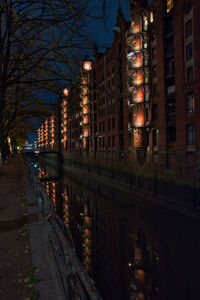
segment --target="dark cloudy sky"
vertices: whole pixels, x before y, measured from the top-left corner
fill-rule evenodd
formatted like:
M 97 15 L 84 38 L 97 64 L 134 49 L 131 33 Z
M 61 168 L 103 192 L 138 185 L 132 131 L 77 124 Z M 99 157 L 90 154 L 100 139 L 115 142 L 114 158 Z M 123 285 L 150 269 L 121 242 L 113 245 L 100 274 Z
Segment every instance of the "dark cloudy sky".
M 88 30 L 89 34 L 91 40 L 96 42 L 99 47 L 102 47 L 102 52 L 104 47 L 108 47 L 111 46 L 113 39 L 113 29 L 116 23 L 117 12 L 119 7 L 121 6 L 125 17 L 128 22 L 130 19 L 130 9 L 129 0 L 107 0 L 105 1 L 106 5 L 105 10 L 105 18 L 99 18 L 103 13 L 103 11 L 100 5 L 101 0 L 89 0 L 91 1 L 90 10 L 94 18 L 91 19 L 87 27 L 87 32 Z M 37 139 L 37 133 L 31 133 L 29 137 L 29 141 L 31 142 Z M 49 97 L 49 102 L 55 101 L 54 100 L 54 99 Z M 34 125 L 37 127 L 38 125 L 39 124 Z

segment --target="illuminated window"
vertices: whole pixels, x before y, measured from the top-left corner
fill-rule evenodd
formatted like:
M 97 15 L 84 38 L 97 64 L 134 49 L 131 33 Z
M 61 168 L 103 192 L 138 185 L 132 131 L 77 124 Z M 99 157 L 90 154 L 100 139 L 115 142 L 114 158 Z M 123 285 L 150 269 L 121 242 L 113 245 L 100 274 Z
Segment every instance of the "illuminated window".
M 137 142 L 138 142 L 139 135 L 138 131 L 135 130 L 134 133 L 134 141 Z
M 189 124 L 188 126 L 187 124 L 187 145 L 194 145 L 195 143 L 195 128 L 193 124 Z
M 149 70 L 145 69 L 144 80 L 145 84 L 148 84 L 148 76 L 149 78 L 148 74 L 148 71 Z
M 147 35 L 145 33 L 143 40 L 143 48 L 146 49 L 147 49 L 147 45 L 148 47 L 147 42 Z
M 171 0 L 167 0 L 166 2 L 167 8 L 167 13 L 169 13 L 173 8 L 173 2 L 175 1 Z
M 150 14 L 150 23 L 154 22 L 153 21 L 153 11 L 151 11 Z
M 186 96 L 186 97 L 187 113 L 190 114 L 194 113 L 195 112 L 195 108 L 194 95 L 192 91 L 190 94 L 189 92 Z
M 143 27 L 145 31 L 147 31 L 148 25 L 148 20 L 147 16 L 143 16 Z

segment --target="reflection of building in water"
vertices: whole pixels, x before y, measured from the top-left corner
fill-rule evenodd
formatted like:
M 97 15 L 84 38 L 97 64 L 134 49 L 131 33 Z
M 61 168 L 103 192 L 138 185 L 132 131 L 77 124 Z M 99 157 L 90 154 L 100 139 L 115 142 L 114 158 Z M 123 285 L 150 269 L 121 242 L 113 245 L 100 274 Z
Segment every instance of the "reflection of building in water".
M 93 241 L 94 249 L 93 247 L 94 267 L 94 278 L 97 288 L 100 292 L 103 299 L 129 299 L 128 290 L 128 248 L 129 250 L 127 230 L 113 210 L 111 205 L 100 199 L 99 200 L 95 199 L 95 204 L 93 201 L 94 209 L 94 219 L 93 234 L 94 236 Z
M 49 188 L 50 184 L 48 180 L 45 185 L 46 189 L 48 195 L 50 196 L 50 186 Z
M 52 182 L 52 199 L 54 207 L 56 206 L 56 186 L 55 182 Z
M 91 274 L 92 268 L 92 220 L 91 216 L 90 207 L 88 204 L 84 204 L 84 211 L 83 215 L 84 223 L 82 233 L 83 231 L 82 239 L 83 237 L 83 264 L 86 270 L 89 274 Z
M 149 252 L 147 246 L 146 239 L 143 230 L 140 230 L 138 233 L 136 238 L 132 237 L 133 243 L 132 253 L 130 253 L 130 259 L 128 264 L 130 272 L 130 276 L 129 280 L 130 284 L 130 299 L 137 300 L 144 300 L 149 298 L 151 294 L 151 280 L 150 271 Z
M 84 200 L 81 194 L 76 192 L 77 191 L 73 191 L 71 186 L 67 187 L 68 203 L 68 213 L 69 219 L 68 223 L 69 225 L 69 229 L 73 238 L 77 256 L 78 256 L 81 261 L 82 261 L 82 231 L 84 223 L 83 217 L 84 209 Z
M 49 175 L 46 169 L 41 167 L 38 167 L 38 176 L 41 181 L 42 179 L 42 183 L 44 187 L 45 188 L 48 195 L 52 201 L 53 203 L 54 210 L 56 211 L 56 198 L 58 193 L 56 187 L 56 182 L 51 180 L 44 181 L 46 177 L 46 180 Z
M 63 204 L 63 219 L 65 224 L 68 229 L 69 229 L 69 203 L 68 190 L 66 185 L 64 188 L 63 195 L 64 199 Z
M 126 207 L 126 201 L 113 193 L 109 200 L 91 191 L 83 194 L 78 190 L 80 186 L 75 183 L 73 185 L 69 184 L 63 188 L 64 200 L 61 205 L 64 220 L 72 235 L 77 254 L 85 268 L 94 280 L 96 285 L 104 300 L 110 299 L 121 300 L 188 300 L 199 299 L 199 272 L 200 264 L 199 253 L 200 249 L 199 230 L 199 222 L 188 220 L 177 215 L 171 215 L 169 211 L 160 210 L 150 206 L 140 204 L 135 201 L 131 202 L 131 205 Z M 49 190 L 56 207 L 58 213 L 59 202 L 56 194 L 61 185 L 56 181 L 49 184 Z M 45 178 L 46 173 L 43 168 L 39 168 L 39 177 Z

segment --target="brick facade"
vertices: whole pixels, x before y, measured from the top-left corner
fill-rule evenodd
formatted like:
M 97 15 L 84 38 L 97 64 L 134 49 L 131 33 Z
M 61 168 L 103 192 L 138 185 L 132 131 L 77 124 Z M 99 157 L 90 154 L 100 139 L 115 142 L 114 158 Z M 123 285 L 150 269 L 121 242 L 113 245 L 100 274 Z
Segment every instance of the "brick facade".
M 200 24 L 199 11 L 200 1 L 171 1 L 153 0 L 149 7 L 146 1 L 130 1 L 131 13 L 131 23 L 126 22 L 121 9 L 119 9 L 114 34 L 114 39 L 111 47 L 107 49 L 105 53 L 99 53 L 95 45 L 94 50 L 94 59 L 90 68 L 81 70 L 81 80 L 79 87 L 73 88 L 69 91 L 68 101 L 69 109 L 68 113 L 67 142 L 63 148 L 65 157 L 88 160 L 105 163 L 117 163 L 134 172 L 148 173 L 157 172 L 165 174 L 173 174 L 182 178 L 198 178 L 200 147 L 200 106 L 199 102 L 200 92 L 200 84 L 198 74 L 200 70 L 200 57 L 199 53 L 200 39 L 198 30 Z

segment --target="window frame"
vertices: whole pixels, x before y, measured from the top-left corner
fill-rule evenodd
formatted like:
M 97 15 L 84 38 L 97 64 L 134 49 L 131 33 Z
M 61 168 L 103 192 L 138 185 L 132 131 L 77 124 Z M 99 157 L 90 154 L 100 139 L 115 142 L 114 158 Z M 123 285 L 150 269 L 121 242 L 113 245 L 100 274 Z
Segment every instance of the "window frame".
M 158 105 L 159 104 L 155 103 L 153 104 L 152 105 L 152 121 L 157 121 L 158 119 Z
M 186 46 L 186 61 L 188 61 L 193 58 L 193 45 L 194 44 L 190 43 Z M 191 55 L 190 53 L 191 50 Z
M 192 146 L 190 145 L 195 145 L 195 128 L 194 124 L 188 124 L 186 128 L 186 141 L 187 145 Z
M 186 94 L 186 113 L 189 114 L 194 114 L 195 112 L 195 100 L 194 93 L 192 92 L 190 92 Z M 192 107 L 192 110 L 190 111 L 189 107 Z
M 153 139 L 152 143 L 153 141 L 153 147 L 157 147 L 159 142 L 159 130 L 157 129 L 153 129 L 152 135 Z
M 191 66 L 187 68 L 186 73 L 186 78 L 187 82 L 192 82 L 194 79 L 194 70 L 193 66 Z M 192 72 L 189 71 L 193 70 L 192 71 Z
M 185 38 L 187 38 L 192 35 L 193 29 L 192 19 L 189 19 L 185 24 Z M 191 24 L 191 26 L 187 26 L 190 24 Z M 190 29 L 189 31 L 188 33 L 188 29 Z

